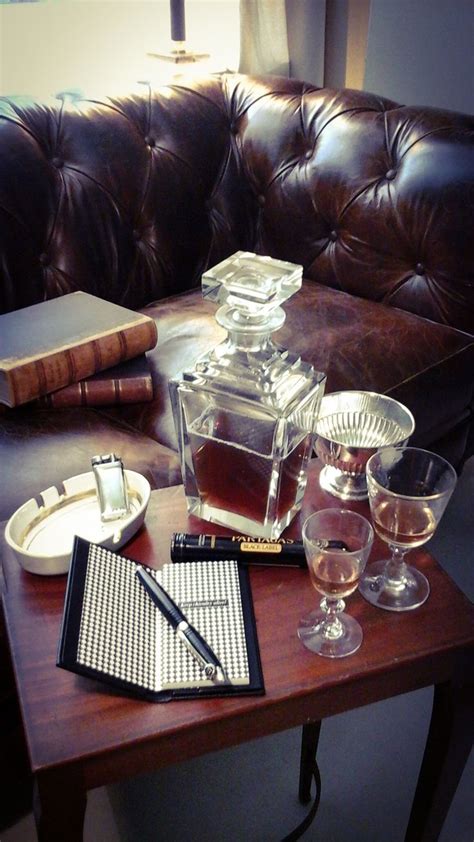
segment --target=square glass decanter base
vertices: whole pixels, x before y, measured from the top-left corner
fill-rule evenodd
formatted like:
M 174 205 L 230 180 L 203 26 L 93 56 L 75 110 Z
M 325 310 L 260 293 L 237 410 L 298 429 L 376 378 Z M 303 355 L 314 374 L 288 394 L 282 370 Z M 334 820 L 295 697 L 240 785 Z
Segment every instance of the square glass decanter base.
M 293 507 L 279 520 L 273 522 L 263 523 L 244 516 L 221 509 L 202 502 L 198 497 L 187 497 L 187 506 L 189 514 L 231 529 L 238 534 L 269 539 L 278 539 L 284 530 L 288 526 L 300 509 L 304 488 Z

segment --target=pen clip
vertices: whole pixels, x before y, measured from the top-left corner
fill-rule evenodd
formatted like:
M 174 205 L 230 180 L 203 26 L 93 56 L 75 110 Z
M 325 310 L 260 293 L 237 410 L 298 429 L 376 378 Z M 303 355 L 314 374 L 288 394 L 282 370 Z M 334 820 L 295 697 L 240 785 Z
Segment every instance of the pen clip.
M 208 678 L 213 678 L 217 671 L 217 665 L 212 663 L 208 660 L 194 647 L 186 634 L 186 630 L 190 629 L 187 621 L 184 620 L 180 622 L 176 628 L 176 635 L 186 647 L 190 653 L 198 662 Z
M 176 634 L 186 647 L 190 653 L 200 665 L 206 677 L 219 684 L 226 683 L 231 684 L 221 663 L 217 657 L 212 651 L 196 629 L 189 624 L 186 620 L 182 620 L 176 628 Z M 212 656 L 214 660 L 211 660 L 204 654 L 207 650 Z M 202 644 L 202 648 L 195 643 Z

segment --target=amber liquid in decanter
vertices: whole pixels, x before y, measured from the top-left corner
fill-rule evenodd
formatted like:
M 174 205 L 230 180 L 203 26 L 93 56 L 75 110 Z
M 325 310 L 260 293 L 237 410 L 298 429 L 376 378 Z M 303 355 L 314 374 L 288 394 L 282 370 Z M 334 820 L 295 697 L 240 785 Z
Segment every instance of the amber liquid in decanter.
M 276 465 L 273 458 L 242 447 L 190 433 L 190 444 L 196 479 L 203 503 L 207 506 L 222 510 L 229 509 L 237 515 L 254 520 L 263 521 L 269 516 L 268 505 L 272 497 L 271 491 L 272 479 L 275 473 L 279 475 L 280 491 L 277 497 L 275 517 L 282 521 L 295 504 L 301 482 L 303 469 L 312 445 L 312 438 L 308 433 L 300 440 L 290 453 L 278 461 Z

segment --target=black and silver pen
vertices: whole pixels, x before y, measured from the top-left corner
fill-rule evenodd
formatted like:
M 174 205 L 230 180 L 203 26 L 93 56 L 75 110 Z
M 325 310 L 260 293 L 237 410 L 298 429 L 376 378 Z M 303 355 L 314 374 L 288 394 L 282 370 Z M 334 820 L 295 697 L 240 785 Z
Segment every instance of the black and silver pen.
M 162 586 L 145 569 L 140 567 L 135 573 L 155 604 L 175 631 L 177 636 L 183 643 L 203 669 L 206 677 L 220 683 L 228 682 L 226 674 L 218 658 L 199 632 L 190 624 L 181 610 Z

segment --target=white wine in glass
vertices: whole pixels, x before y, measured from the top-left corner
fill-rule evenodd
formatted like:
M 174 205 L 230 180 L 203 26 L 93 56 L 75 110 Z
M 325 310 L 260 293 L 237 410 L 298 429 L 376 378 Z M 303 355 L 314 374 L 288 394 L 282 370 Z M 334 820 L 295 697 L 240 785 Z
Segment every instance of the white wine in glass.
M 418 607 L 426 601 L 430 590 L 428 581 L 422 573 L 405 562 L 405 555 L 409 550 L 424 544 L 433 536 L 455 487 L 457 478 L 454 468 L 444 459 L 436 454 L 417 448 L 406 447 L 381 450 L 368 460 L 366 467 L 369 500 L 374 528 L 381 538 L 390 546 L 391 558 L 373 563 L 367 567 L 360 583 L 359 589 L 365 598 L 374 605 L 387 610 L 404 611 Z
M 336 658 L 350 655 L 360 647 L 363 637 L 362 629 L 355 619 L 344 613 L 344 599 L 356 590 L 372 546 L 374 535 L 371 525 L 364 517 L 351 511 L 334 508 L 315 512 L 304 523 L 302 532 L 305 551 L 311 581 L 316 591 L 323 597 L 318 608 L 303 618 L 298 628 L 298 636 L 307 648 L 325 657 Z
M 420 546 L 428 541 L 433 535 L 437 525 L 437 521 L 429 504 L 400 500 L 401 499 L 383 500 L 374 503 L 372 510 L 372 516 L 376 530 L 382 539 L 390 544 L 394 544 L 408 549 Z
M 335 596 L 339 598 L 347 597 L 357 588 L 362 572 L 359 560 L 346 551 L 333 549 L 314 552 L 308 564 L 312 584 L 319 593 L 326 596 Z

